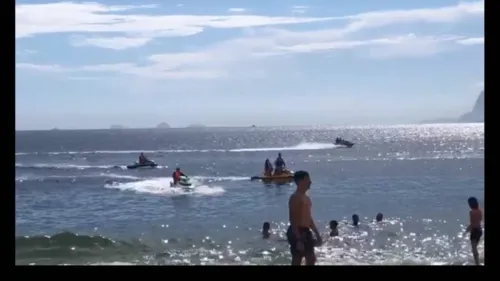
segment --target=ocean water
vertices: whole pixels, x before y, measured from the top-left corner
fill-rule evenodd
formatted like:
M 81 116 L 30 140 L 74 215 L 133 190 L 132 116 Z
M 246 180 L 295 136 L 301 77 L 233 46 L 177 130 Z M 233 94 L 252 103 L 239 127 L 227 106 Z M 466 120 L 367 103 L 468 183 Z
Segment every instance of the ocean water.
M 252 176 L 261 175 L 265 158 L 274 160 L 280 151 L 291 170 L 309 170 L 313 184 L 309 193 L 313 203 L 313 215 L 324 239 L 323 245 L 316 248 L 319 264 L 331 265 L 352 264 L 460 264 L 472 264 L 469 240 L 463 232 L 468 221 L 467 197 L 476 196 L 482 204 L 484 197 L 484 124 L 451 124 L 447 125 L 423 125 L 363 127 L 246 128 L 142 130 L 46 131 L 16 132 L 16 264 L 243 264 L 289 264 L 291 259 L 285 236 L 288 220 L 287 201 L 295 187 L 291 184 L 276 186 L 248 180 Z M 177 165 L 194 180 L 195 191 L 184 191 L 170 187 L 170 176 Z M 134 162 L 141 151 L 160 165 L 155 169 L 126 170 L 125 166 Z M 340 221 L 339 237 L 329 239 L 327 225 L 330 220 Z M 337 147 L 331 143 L 338 136 L 357 143 L 352 149 Z M 260 230 L 264 221 L 270 221 L 273 233 L 270 239 L 262 239 Z M 361 217 L 361 225 L 357 228 L 350 226 L 350 217 L 355 213 Z M 372 222 L 379 211 L 385 215 L 382 223 Z M 484 236 L 479 248 L 481 257 L 483 253 Z

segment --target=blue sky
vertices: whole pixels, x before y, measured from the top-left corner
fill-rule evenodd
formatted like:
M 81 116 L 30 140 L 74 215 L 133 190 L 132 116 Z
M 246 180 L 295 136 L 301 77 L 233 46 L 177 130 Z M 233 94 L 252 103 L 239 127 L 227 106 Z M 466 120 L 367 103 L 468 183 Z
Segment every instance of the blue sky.
M 350 125 L 411 123 L 426 119 L 458 116 L 471 109 L 483 85 L 484 73 L 484 1 L 421 0 L 417 1 L 376 0 L 338 1 L 329 0 L 289 1 L 234 0 L 212 1 L 192 0 L 158 1 L 130 1 L 70 2 L 16 1 L 16 129 L 73 129 L 106 128 L 115 123 L 130 127 L 151 127 L 164 121 L 173 126 L 184 126 L 194 123 L 216 126 L 312 125 L 317 124 Z

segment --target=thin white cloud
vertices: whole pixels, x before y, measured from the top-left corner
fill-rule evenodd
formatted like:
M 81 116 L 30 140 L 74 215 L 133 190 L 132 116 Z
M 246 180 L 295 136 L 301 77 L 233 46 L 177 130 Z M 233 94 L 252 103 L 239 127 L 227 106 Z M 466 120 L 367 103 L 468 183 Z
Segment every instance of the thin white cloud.
M 153 39 L 150 38 L 138 37 L 73 37 L 71 41 L 72 45 L 79 47 L 91 46 L 110 49 L 117 50 L 121 50 L 126 49 L 143 46 Z
M 414 34 L 409 34 L 409 35 L 392 39 L 394 40 L 393 44 L 387 44 L 383 46 L 379 45 L 375 45 L 368 50 L 368 56 L 377 59 L 386 59 L 409 58 L 409 57 L 418 58 L 432 56 L 445 51 L 455 49 L 457 41 L 455 41 L 461 37 L 455 36 L 440 36 L 436 37 L 428 36 L 418 37 Z
M 443 51 L 452 44 L 456 43 L 459 37 L 453 36 L 431 37 L 419 37 L 413 34 L 408 35 L 355 41 L 343 40 L 333 42 L 284 46 L 273 45 L 269 40 L 267 45 L 264 41 L 248 41 L 248 39 L 237 39 L 213 46 L 200 52 L 184 53 L 171 53 L 148 56 L 149 65 L 139 66 L 131 63 L 91 65 L 80 67 L 63 69 L 59 66 L 39 66 L 38 68 L 33 65 L 19 64 L 16 67 L 44 71 L 65 71 L 114 72 L 156 79 L 185 79 L 189 78 L 206 79 L 220 78 L 229 75 L 233 66 L 245 60 L 258 59 L 281 54 L 323 52 L 335 50 L 343 50 L 365 48 L 368 56 L 378 59 L 383 59 L 407 57 L 420 57 L 433 55 Z
M 41 34 L 70 32 L 89 33 L 118 33 L 137 34 L 142 37 L 146 34 L 151 37 L 160 36 L 188 36 L 202 32 L 205 27 L 218 28 L 237 28 L 276 25 L 305 23 L 329 20 L 331 18 L 307 18 L 285 17 L 275 17 L 252 15 L 226 15 L 214 16 L 192 15 L 155 15 L 133 14 L 119 14 L 118 12 L 143 8 L 151 8 L 151 5 L 133 6 L 108 6 L 96 3 L 84 3 L 61 2 L 46 4 L 16 4 L 16 39 Z
M 355 20 L 358 24 L 371 25 L 384 25 L 388 22 L 397 21 L 401 23 L 406 22 L 413 22 L 417 21 L 421 22 L 442 23 L 456 22 L 464 19 L 472 15 L 480 15 L 484 14 L 484 1 L 476 1 L 474 2 L 466 2 L 451 6 L 436 8 L 410 9 L 411 10 L 391 10 L 362 13 L 355 15 L 347 16 L 344 18 Z
M 59 65 L 52 65 L 46 64 L 48 65 L 42 65 L 27 63 L 16 63 L 16 67 L 19 68 L 29 69 L 34 70 L 40 71 L 55 72 L 61 72 L 69 70 Z
M 418 52 L 424 52 L 428 54 L 435 53 L 429 50 L 428 46 L 431 44 L 436 44 L 448 41 L 453 41 L 457 39 L 457 37 L 452 37 L 448 36 L 444 37 L 418 37 L 414 34 L 409 34 L 404 36 L 398 36 L 381 38 L 366 40 L 347 41 L 339 40 L 335 41 L 295 45 L 284 47 L 278 47 L 277 49 L 281 51 L 297 53 L 302 53 L 321 52 L 342 49 L 351 49 L 360 47 L 375 46 L 394 46 L 387 53 L 387 57 L 391 54 L 397 56 L 394 52 L 398 52 L 401 56 L 414 54 Z M 381 50 L 387 50 L 386 48 Z M 379 55 L 382 56 L 386 56 L 386 55 Z
M 78 76 L 74 76 L 72 77 L 68 77 L 69 80 L 71 80 L 86 81 L 91 80 L 98 80 L 101 78 L 97 77 L 92 77 Z
M 290 37 L 301 37 L 306 36 L 312 40 L 330 39 L 335 38 L 344 37 L 350 34 L 371 29 L 404 24 L 431 23 L 436 24 L 443 23 L 456 23 L 471 18 L 475 18 L 484 16 L 484 1 L 461 3 L 457 5 L 437 8 L 401 10 L 391 10 L 363 13 L 341 17 L 335 19 L 344 19 L 349 22 L 341 28 L 315 31 L 311 32 L 309 31 L 298 33 L 289 33 Z
M 137 9 L 146 9 L 155 7 L 151 5 L 133 6 L 107 6 L 96 3 L 83 3 L 61 2 L 48 4 L 24 4 L 16 5 L 16 37 L 21 38 L 38 34 L 63 32 L 108 33 L 114 32 L 123 33 L 132 38 L 128 41 L 131 47 L 140 46 L 139 41 L 145 44 L 150 41 L 145 38 L 180 36 L 188 36 L 203 32 L 205 27 L 220 28 L 238 28 L 314 22 L 328 20 L 332 18 L 305 18 L 269 17 L 253 15 L 214 16 L 179 15 L 156 15 L 112 14 L 116 12 Z M 349 21 L 347 25 L 340 29 L 304 33 L 309 37 L 336 36 L 342 36 L 365 29 L 386 26 L 400 23 L 417 22 L 455 22 L 468 17 L 484 14 L 484 1 L 464 3 L 453 6 L 431 9 L 397 10 L 379 11 L 339 17 L 336 18 Z M 126 36 L 119 36 L 106 41 L 89 39 L 88 45 L 100 46 L 110 48 L 109 46 L 116 46 Z M 294 6 L 295 9 L 306 9 L 306 6 Z
M 473 84 L 474 89 L 475 88 L 479 88 L 483 89 L 484 87 L 484 81 L 479 81 L 481 82 L 477 82 Z
M 144 77 L 163 79 L 197 78 L 210 79 L 224 76 L 241 67 L 241 62 L 261 59 L 284 54 L 340 51 L 350 49 L 358 49 L 369 57 L 380 59 L 430 56 L 442 52 L 462 47 L 475 40 L 462 36 L 415 35 L 410 32 L 403 35 L 397 35 L 391 34 L 374 38 L 367 33 L 370 29 L 414 23 L 415 28 L 419 23 L 440 24 L 456 23 L 475 18 L 480 20 L 484 13 L 484 1 L 479 1 L 458 4 L 453 6 L 429 9 L 395 10 L 380 11 L 336 17 L 345 21 L 343 26 L 336 28 L 295 32 L 284 30 L 269 29 L 263 30 L 253 30 L 244 37 L 230 40 L 207 47 L 196 52 L 188 52 L 160 54 L 153 55 L 148 58 L 149 64 L 137 65 L 133 62 L 114 64 L 93 65 L 66 69 L 68 71 L 117 72 Z M 242 27 L 249 26 L 257 15 L 247 18 L 234 18 L 239 16 L 226 16 L 222 22 L 209 22 L 211 26 L 237 26 Z M 165 31 L 149 29 L 151 36 Z M 263 17 L 261 18 L 275 23 L 277 18 Z M 143 26 L 140 20 L 128 26 L 129 30 L 136 24 Z M 18 64 L 17 67 L 36 69 L 32 66 Z M 246 19 L 250 22 L 233 22 L 237 20 Z M 150 38 L 144 35 L 138 38 Z M 193 20 L 199 18 L 194 16 Z M 157 16 L 162 20 L 162 16 Z
M 292 13 L 298 14 L 302 14 L 306 13 L 309 8 L 309 6 L 300 5 L 296 5 L 291 7 L 292 11 Z
M 32 55 L 38 53 L 38 51 L 29 49 L 24 49 L 22 50 L 16 50 L 16 55 L 23 55 L 21 56 Z
M 458 41 L 459 44 L 466 45 L 483 45 L 484 43 L 484 37 L 478 37 L 476 38 L 469 38 L 461 40 Z
M 247 11 L 247 9 L 243 8 L 229 8 L 228 11 L 230 13 L 242 13 Z

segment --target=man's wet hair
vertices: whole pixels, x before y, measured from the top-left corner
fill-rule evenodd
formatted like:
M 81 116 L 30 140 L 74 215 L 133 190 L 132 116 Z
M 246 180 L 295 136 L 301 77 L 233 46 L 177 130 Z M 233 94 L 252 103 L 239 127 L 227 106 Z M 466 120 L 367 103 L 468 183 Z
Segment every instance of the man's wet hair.
M 477 198 L 473 197 L 469 197 L 468 199 L 468 203 L 470 207 L 470 208 L 474 209 L 478 209 L 479 208 L 479 204 Z
M 307 177 L 309 177 L 309 173 L 305 171 L 301 170 L 296 172 L 295 172 L 293 176 L 294 182 L 297 183 L 302 180 L 306 178 Z

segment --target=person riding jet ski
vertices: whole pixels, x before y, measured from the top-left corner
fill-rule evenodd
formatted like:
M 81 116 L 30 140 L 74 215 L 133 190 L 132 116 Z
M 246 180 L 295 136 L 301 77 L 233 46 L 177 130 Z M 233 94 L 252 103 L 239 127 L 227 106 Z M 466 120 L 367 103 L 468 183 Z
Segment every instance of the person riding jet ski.
M 175 171 L 174 171 L 172 175 L 173 181 L 173 185 L 176 185 L 180 180 L 181 176 L 185 176 L 185 175 L 178 166 Z
M 278 157 L 275 161 L 275 166 L 274 175 L 277 175 L 282 174 L 286 167 L 286 164 L 281 155 L 279 152 Z
M 142 152 L 139 157 L 139 162 L 137 163 L 141 164 L 145 164 L 150 163 L 152 162 L 146 158 Z

